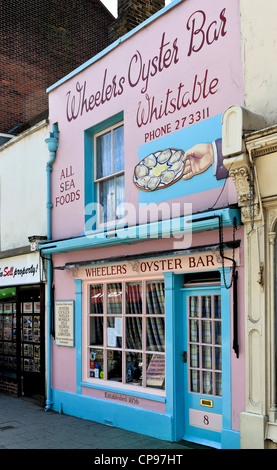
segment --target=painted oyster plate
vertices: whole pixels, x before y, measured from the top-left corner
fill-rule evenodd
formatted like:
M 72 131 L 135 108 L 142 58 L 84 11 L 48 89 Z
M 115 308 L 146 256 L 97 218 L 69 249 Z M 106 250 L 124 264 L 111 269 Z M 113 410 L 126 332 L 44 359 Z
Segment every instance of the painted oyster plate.
M 184 163 L 182 160 L 184 153 L 182 150 L 169 148 L 161 151 L 157 151 L 143 158 L 136 166 L 134 170 L 134 184 L 140 189 L 146 191 L 153 191 L 167 187 L 176 182 L 180 179 L 183 173 Z

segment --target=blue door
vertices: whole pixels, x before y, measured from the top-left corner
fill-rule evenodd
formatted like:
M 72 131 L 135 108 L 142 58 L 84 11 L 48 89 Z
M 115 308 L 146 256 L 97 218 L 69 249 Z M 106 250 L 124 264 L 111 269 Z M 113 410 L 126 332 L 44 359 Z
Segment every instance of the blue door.
M 222 418 L 222 326 L 221 291 L 220 287 L 196 287 L 183 290 L 183 301 L 185 318 L 184 337 L 185 399 L 185 427 L 184 440 L 195 442 L 214 447 L 220 447 L 221 440 Z

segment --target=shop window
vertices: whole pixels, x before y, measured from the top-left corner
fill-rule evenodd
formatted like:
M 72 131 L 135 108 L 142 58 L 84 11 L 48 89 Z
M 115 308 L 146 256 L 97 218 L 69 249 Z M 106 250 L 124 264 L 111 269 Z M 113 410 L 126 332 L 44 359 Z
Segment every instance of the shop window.
M 188 339 L 189 351 L 189 386 L 190 392 L 213 395 L 216 396 L 222 396 L 222 365 L 221 361 L 222 353 L 221 328 L 221 299 L 220 295 L 198 295 L 198 296 L 188 296 L 188 329 L 189 335 Z
M 85 379 L 90 381 L 100 380 L 145 388 L 152 388 L 165 389 L 165 308 L 164 281 L 150 281 L 94 284 L 90 284 L 88 289 L 89 301 L 89 311 L 87 317 L 88 342 L 86 349 L 87 366 Z

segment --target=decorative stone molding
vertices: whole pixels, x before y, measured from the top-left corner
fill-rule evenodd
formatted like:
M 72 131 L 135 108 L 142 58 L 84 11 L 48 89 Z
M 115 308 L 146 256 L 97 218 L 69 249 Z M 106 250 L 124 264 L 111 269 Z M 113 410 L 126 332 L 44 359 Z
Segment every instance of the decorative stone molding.
M 269 210 L 268 219 L 268 231 L 270 232 L 274 232 L 274 229 L 277 223 L 277 208 L 276 208 Z M 277 201 L 273 201 L 275 202 L 276 205 L 277 203 Z
M 244 167 L 243 167 L 238 168 L 233 170 L 230 170 L 229 174 L 232 178 L 234 181 L 237 190 L 239 207 L 240 206 L 242 206 L 246 204 L 249 204 L 250 197 L 250 193 L 249 174 L 248 168 Z
M 241 214 L 242 220 L 245 224 L 246 222 L 250 223 L 251 217 L 253 217 L 255 221 L 261 218 L 260 208 L 259 204 L 255 203 L 252 210 L 250 209 L 250 205 L 245 206 L 241 208 Z
M 242 154 L 232 158 L 226 158 L 223 162 L 225 167 L 228 169 L 230 177 L 232 178 L 236 187 L 237 194 L 238 200 L 238 204 L 241 208 L 242 222 L 249 222 L 251 218 L 258 219 L 260 215 L 260 208 L 257 200 L 255 200 L 253 205 L 254 206 L 250 207 L 251 199 L 250 176 L 250 165 L 248 155 Z

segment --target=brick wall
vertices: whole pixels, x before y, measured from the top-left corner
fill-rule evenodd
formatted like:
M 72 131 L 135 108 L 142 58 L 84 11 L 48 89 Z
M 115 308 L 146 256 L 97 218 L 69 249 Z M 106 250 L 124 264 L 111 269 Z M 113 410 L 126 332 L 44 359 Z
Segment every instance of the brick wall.
M 164 0 L 118 0 L 118 17 L 116 21 L 110 13 L 99 0 L 0 0 L 0 132 L 11 132 L 15 134 L 21 131 L 22 127 L 18 127 L 20 123 L 25 123 L 47 110 L 48 105 L 47 88 L 98 53 L 119 37 L 124 35 L 159 10 L 164 6 Z
M 18 395 L 18 385 L 16 381 L 16 380 L 9 378 L 1 378 L 0 381 L 0 392 L 1 392 L 5 393 L 11 396 L 17 397 Z
M 11 128 L 19 123 L 28 121 L 47 108 L 47 96 L 44 90 L 48 87 L 102 50 L 110 43 L 107 32 L 114 19 L 105 7 L 97 0 L 0 0 L 0 132 L 8 132 Z
M 138 0 L 134 1 L 130 0 L 118 0 L 118 17 L 117 19 L 110 29 L 110 36 L 111 40 L 115 40 L 124 35 L 150 17 L 166 5 L 164 0 Z

